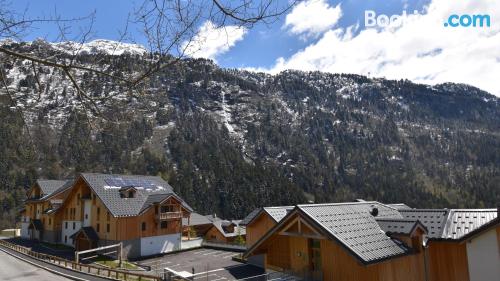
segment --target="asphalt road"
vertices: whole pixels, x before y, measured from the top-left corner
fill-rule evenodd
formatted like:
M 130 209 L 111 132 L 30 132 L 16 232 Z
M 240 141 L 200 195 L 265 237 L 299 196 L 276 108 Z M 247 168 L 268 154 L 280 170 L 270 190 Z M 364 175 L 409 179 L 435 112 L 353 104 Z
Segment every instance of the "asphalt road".
M 48 281 L 57 281 L 68 280 L 68 279 L 54 274 L 49 272 L 45 270 L 34 266 L 9 255 L 1 251 L 0 252 L 0 280 L 25 280 Z

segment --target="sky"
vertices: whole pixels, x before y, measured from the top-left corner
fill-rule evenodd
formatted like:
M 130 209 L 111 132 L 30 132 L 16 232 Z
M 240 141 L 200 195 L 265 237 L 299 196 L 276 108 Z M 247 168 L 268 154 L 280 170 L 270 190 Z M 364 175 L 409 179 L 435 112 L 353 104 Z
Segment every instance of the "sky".
M 500 73 L 500 2 L 495 0 L 304 0 L 275 22 L 269 25 L 259 24 L 250 29 L 228 26 L 223 30 L 217 29 L 214 24 L 208 21 L 202 23 L 197 27 L 196 46 L 188 46 L 189 56 L 210 58 L 223 67 L 277 73 L 286 69 L 315 70 L 336 73 L 353 73 L 375 77 L 384 77 L 390 79 L 408 79 L 418 83 L 433 84 L 448 82 L 467 83 L 500 97 L 500 85 L 497 81 Z M 105 0 L 68 1 L 56 0 L 16 0 L 12 7 L 20 11 L 26 10 L 30 17 L 50 16 L 55 13 L 68 17 L 79 17 L 96 11 L 93 38 L 116 40 L 123 29 L 129 14 L 143 1 Z M 365 14 L 368 10 L 380 15 L 400 15 L 405 11 L 409 16 L 398 26 L 365 27 Z M 448 17 L 456 14 L 460 16 L 488 15 L 491 21 L 490 26 L 476 27 L 445 27 Z M 30 40 L 40 37 L 55 41 L 56 26 L 41 25 L 23 39 Z M 129 31 L 137 44 L 145 43 L 140 31 L 131 27 Z

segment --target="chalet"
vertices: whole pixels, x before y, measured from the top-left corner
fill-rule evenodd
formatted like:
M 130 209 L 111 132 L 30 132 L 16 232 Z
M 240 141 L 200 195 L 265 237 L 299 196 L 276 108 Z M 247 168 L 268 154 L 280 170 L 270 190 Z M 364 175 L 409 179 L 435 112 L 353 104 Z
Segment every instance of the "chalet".
M 212 220 L 207 217 L 197 213 L 193 212 L 188 218 L 183 218 L 183 225 L 184 227 L 183 236 L 187 237 L 192 238 L 191 232 L 195 232 L 196 236 L 203 237 L 213 225 Z
M 205 235 L 205 240 L 210 242 L 229 243 L 233 243 L 237 242 L 238 236 L 241 239 L 245 239 L 246 231 L 245 227 L 239 225 L 240 221 L 236 220 L 231 221 L 227 220 L 223 220 L 219 218 L 212 218 L 212 225 Z
M 498 209 L 406 209 L 399 212 L 406 218 L 417 219 L 423 223 L 429 231 L 427 235 L 425 251 L 429 274 L 428 281 L 445 281 L 449 280 L 466 281 L 498 280 L 500 275 L 500 219 L 498 215 Z
M 187 218 L 192 211 L 190 206 L 174 193 L 171 186 L 159 177 L 149 176 L 97 174 L 83 173 L 74 180 L 66 190 L 64 197 L 60 199 L 57 205 L 49 206 L 44 206 L 44 212 L 58 218 L 60 228 L 59 234 L 54 241 L 72 246 L 78 250 L 82 250 L 122 242 L 124 256 L 131 258 L 156 254 L 180 249 L 182 230 L 182 218 Z M 43 229 L 46 234 L 45 226 L 32 226 Z M 31 237 L 43 240 L 47 240 L 43 237 Z M 26 207 L 30 204 L 28 199 Z
M 293 210 L 294 206 L 280 206 L 276 207 L 268 207 L 258 208 L 253 211 L 246 217 L 240 222 L 240 225 L 246 227 L 246 243 L 247 247 L 250 247 L 268 231 L 278 223 L 282 218 L 286 216 L 289 211 Z
M 429 281 L 448 280 L 496 280 L 500 274 L 500 235 L 498 213 L 498 209 L 474 210 L 450 210 L 446 209 L 432 210 L 413 209 L 403 204 L 386 204 L 362 201 L 349 203 L 298 205 L 291 210 L 287 207 L 285 216 L 274 222 L 261 210 L 254 211 L 243 222 L 247 227 L 247 236 L 250 241 L 262 229 L 271 228 L 255 241 L 250 243 L 247 251 L 244 255 L 249 262 L 272 270 L 283 271 L 308 280 L 423 280 Z
M 37 180 L 35 184 L 28 190 L 24 208 L 21 213 L 21 237 L 28 239 L 36 239 L 54 243 L 60 241 L 60 238 L 62 217 L 55 212 L 62 204 L 63 200 L 68 193 L 74 180 L 61 181 L 55 180 Z
M 308 280 L 424 280 L 424 270 L 422 242 L 428 230 L 416 219 L 405 219 L 396 209 L 377 202 L 353 202 L 350 203 L 298 205 L 267 233 L 250 247 L 245 254 L 250 262 L 275 270 L 284 271 Z M 386 232 L 387 229 L 397 229 L 397 231 Z

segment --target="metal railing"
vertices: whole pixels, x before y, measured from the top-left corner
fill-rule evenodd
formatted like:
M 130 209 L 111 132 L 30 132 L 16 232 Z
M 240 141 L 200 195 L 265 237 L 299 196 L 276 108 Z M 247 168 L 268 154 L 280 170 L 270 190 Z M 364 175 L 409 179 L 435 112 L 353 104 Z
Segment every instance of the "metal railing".
M 62 268 L 77 271 L 86 274 L 96 275 L 97 276 L 116 280 L 135 281 L 162 281 L 161 277 L 154 276 L 122 270 L 101 267 L 88 264 L 83 264 L 68 260 L 58 257 L 33 251 L 31 249 L 4 241 L 5 240 L 0 240 L 0 245 L 6 248 L 38 260 L 49 263 Z

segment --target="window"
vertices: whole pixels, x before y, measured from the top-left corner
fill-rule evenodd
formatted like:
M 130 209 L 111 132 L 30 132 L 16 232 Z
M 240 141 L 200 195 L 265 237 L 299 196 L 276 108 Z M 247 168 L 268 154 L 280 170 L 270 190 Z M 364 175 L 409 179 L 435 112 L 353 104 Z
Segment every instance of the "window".
M 96 195 L 92 193 L 92 200 L 94 206 L 96 203 Z
M 110 219 L 110 213 L 108 210 L 107 215 L 107 221 L 111 220 Z
M 65 229 L 68 229 L 68 222 L 65 222 Z
M 158 213 L 158 206 L 155 206 L 155 215 L 159 214 Z
M 88 219 L 88 214 L 85 214 L 85 219 Z
M 77 205 L 81 204 L 80 203 L 80 199 L 81 199 L 79 192 L 77 195 Z
M 145 231 L 146 229 L 146 222 L 142 222 L 142 231 Z
M 99 232 L 100 232 L 100 225 L 98 222 L 96 226 L 96 231 Z
M 73 229 L 74 231 L 76 227 L 76 223 L 74 222 L 73 222 Z
M 110 231 L 110 225 L 109 222 L 106 226 L 106 230 L 108 234 Z
M 49 218 L 48 223 L 50 226 L 51 224 L 51 218 Z
M 97 211 L 97 220 L 99 220 L 100 213 L 100 209 L 98 206 Z
M 67 243 L 67 237 L 66 235 L 64 239 L 65 243 Z
M 164 229 L 168 228 L 168 226 L 167 221 L 161 221 L 161 228 Z

